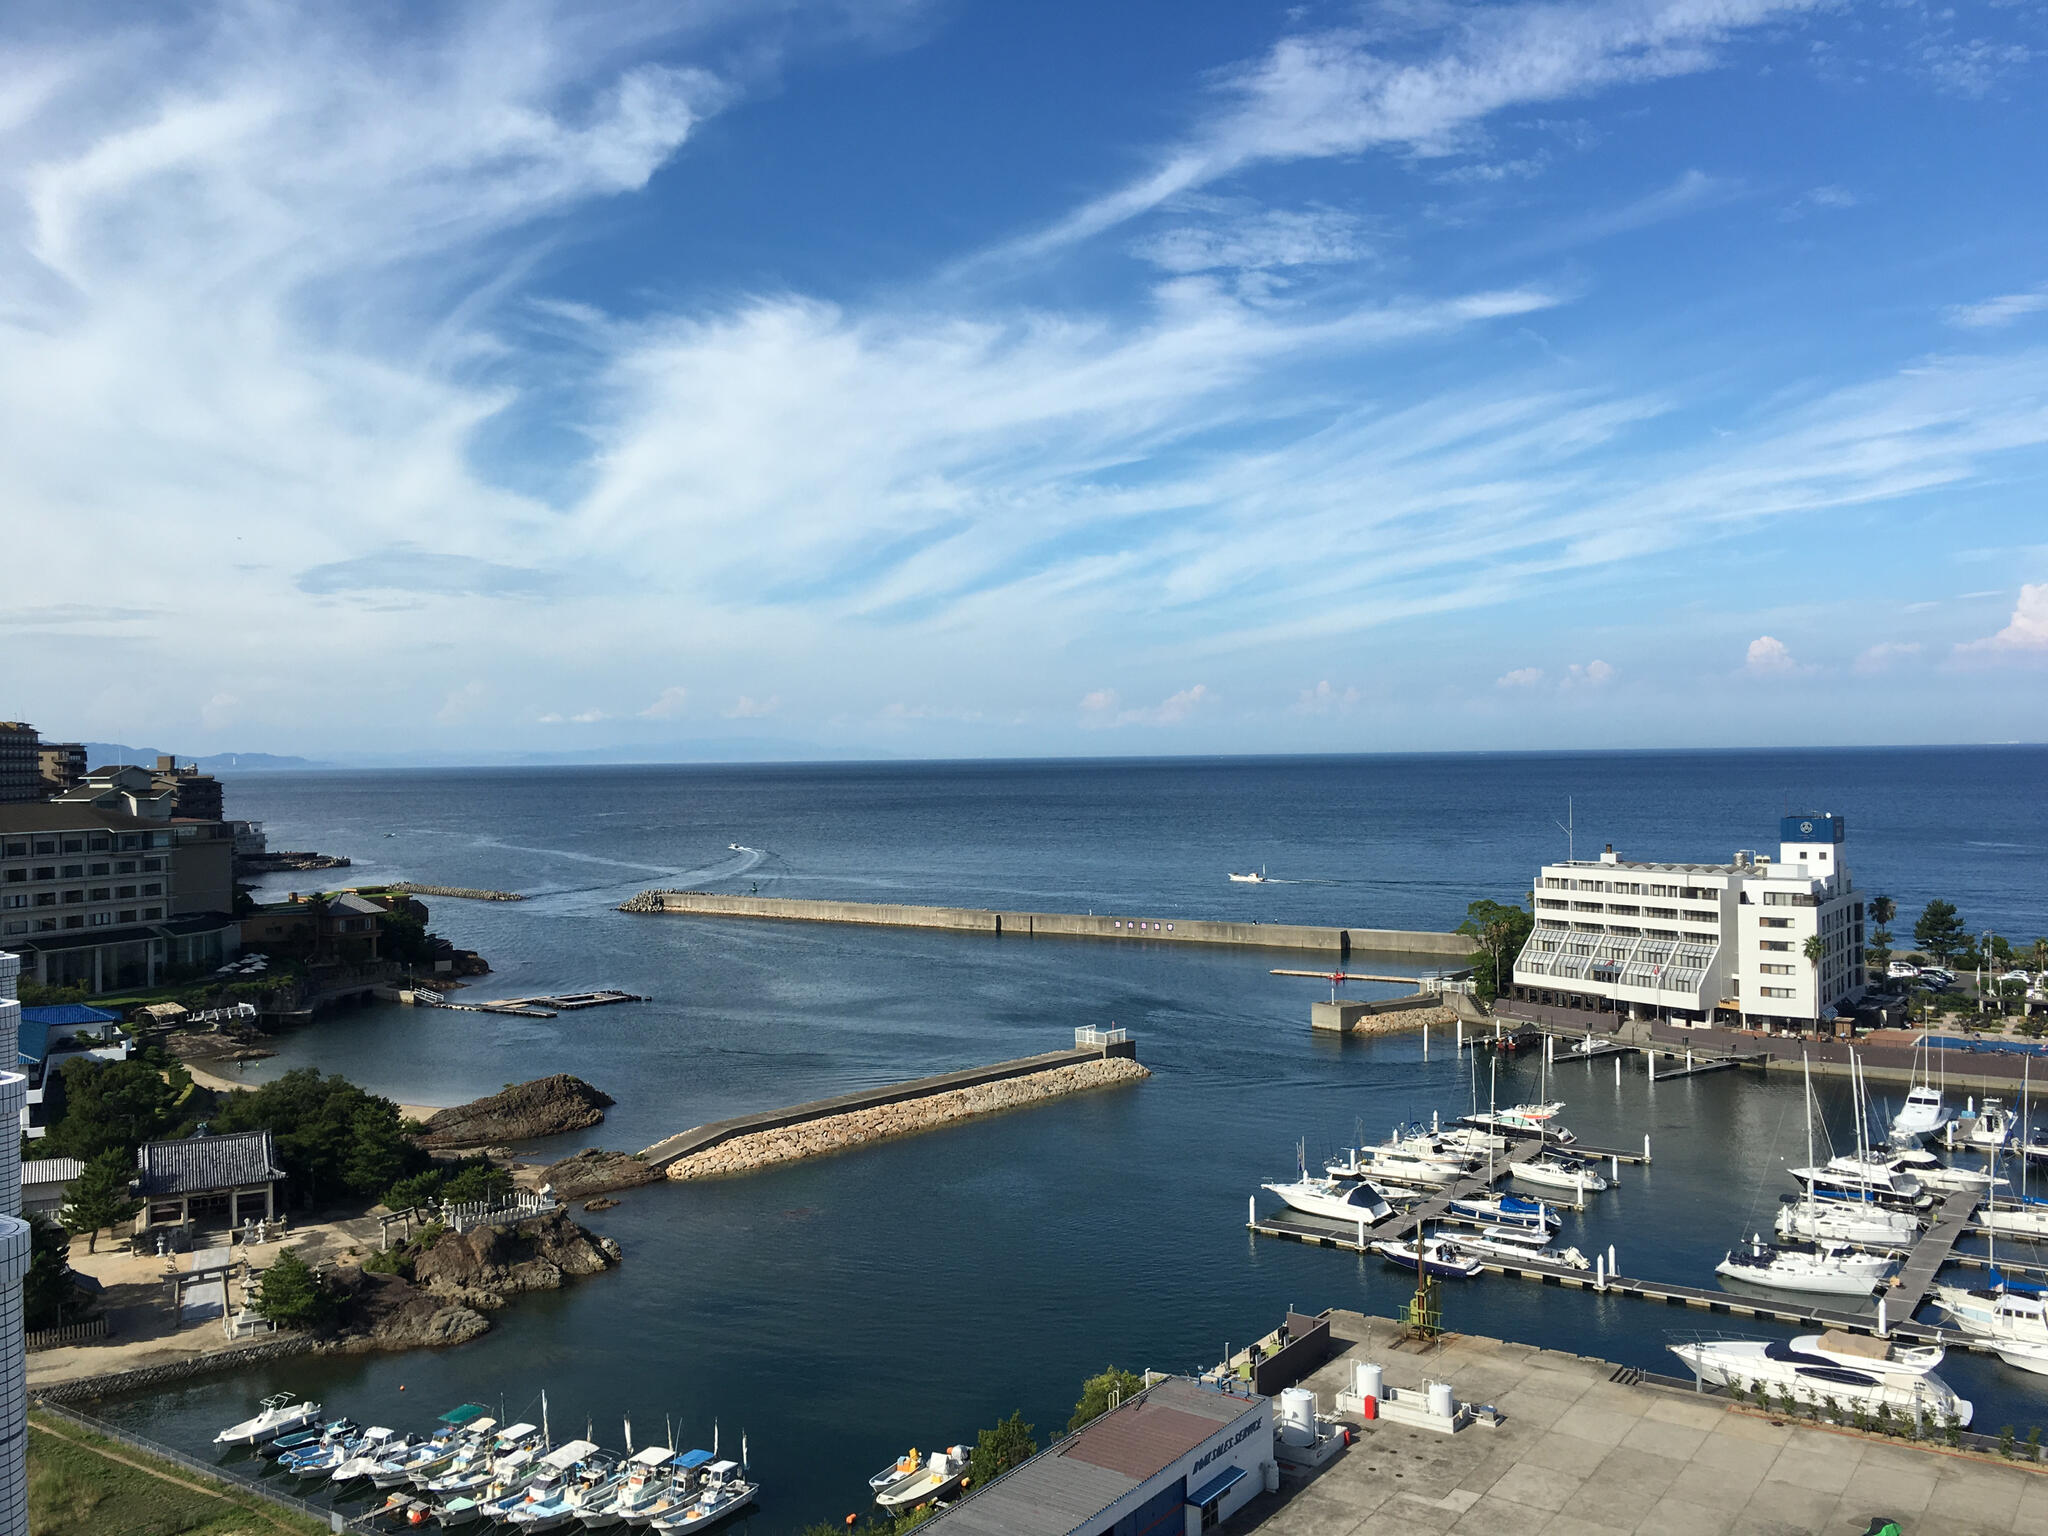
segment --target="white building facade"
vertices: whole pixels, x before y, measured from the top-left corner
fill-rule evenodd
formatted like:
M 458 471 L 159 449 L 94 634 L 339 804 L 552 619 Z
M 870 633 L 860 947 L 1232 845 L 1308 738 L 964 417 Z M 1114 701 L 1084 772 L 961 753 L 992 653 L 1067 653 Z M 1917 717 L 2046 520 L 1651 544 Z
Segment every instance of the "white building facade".
M 1846 826 L 1840 816 L 1822 813 L 1783 817 L 1777 856 L 1740 849 L 1728 863 L 1645 862 L 1623 859 L 1609 847 L 1599 859 L 1544 865 L 1532 891 L 1535 927 L 1514 968 L 1513 1000 L 1652 1018 L 1778 1028 L 1812 1027 L 1865 991 L 1864 902 L 1844 861 Z M 1808 939 L 1818 935 L 1822 951 L 1818 964 L 1807 955 Z
M 23 1283 L 31 1258 L 30 1227 L 21 1219 L 20 1136 L 0 1136 L 0 1536 L 29 1536 L 26 1459 L 27 1408 Z M 16 955 L 0 950 L 0 1051 L 11 1066 L 18 1054 L 19 1005 L 16 997 L 20 962 Z M 0 1071 L 0 1126 L 13 1131 L 25 1100 L 26 1078 L 22 1073 Z

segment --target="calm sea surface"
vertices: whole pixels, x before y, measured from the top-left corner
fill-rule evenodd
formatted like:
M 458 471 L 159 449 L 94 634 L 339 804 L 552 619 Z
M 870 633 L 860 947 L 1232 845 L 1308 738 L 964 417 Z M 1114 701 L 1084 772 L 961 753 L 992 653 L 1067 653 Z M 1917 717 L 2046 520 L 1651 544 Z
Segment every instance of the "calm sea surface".
M 603 1128 L 545 1153 L 597 1140 L 628 1150 L 721 1115 L 1057 1047 L 1081 1024 L 1129 1026 L 1154 1076 L 1145 1083 L 726 1183 L 644 1189 L 589 1222 L 625 1245 L 619 1270 L 498 1312 L 487 1338 L 449 1352 L 287 1364 L 119 1403 L 119 1415 L 194 1451 L 266 1390 L 296 1386 L 361 1419 L 415 1424 L 468 1397 L 530 1415 L 545 1387 L 554 1421 L 618 1446 L 625 1414 L 641 1443 L 670 1420 L 682 1444 L 747 1443 L 765 1491 L 749 1527 L 765 1535 L 863 1508 L 864 1476 L 904 1447 L 961 1440 L 1016 1407 L 1045 1432 L 1062 1428 L 1082 1377 L 1109 1364 L 1191 1370 L 1272 1326 L 1287 1306 L 1397 1311 L 1409 1286 L 1377 1261 L 1250 1238 L 1246 1197 L 1291 1168 L 1298 1139 L 1314 1157 L 1488 1092 L 1444 1041 L 1312 1039 L 1306 1017 L 1320 983 L 1269 976 L 1281 954 L 620 915 L 617 903 L 652 885 L 826 897 L 1430 929 L 1452 927 L 1474 897 L 1513 898 L 1566 841 L 1554 823 L 1573 799 L 1579 853 L 1722 860 L 1738 847 L 1772 850 L 1781 813 L 1812 808 L 1847 816 L 1851 873 L 1911 914 L 1932 895 L 1956 900 L 1969 924 L 2026 940 L 2048 932 L 2048 748 L 1945 750 L 315 773 L 232 779 L 229 814 L 266 820 L 272 845 L 350 854 L 350 883 L 398 878 L 527 892 L 518 905 L 431 899 L 435 927 L 495 965 L 472 996 L 615 984 L 655 999 L 540 1022 L 378 1006 L 287 1036 L 251 1079 L 314 1064 L 404 1101 L 454 1103 L 550 1071 L 577 1072 L 619 1099 Z M 1736 1235 L 1767 1224 L 1804 1139 L 1798 1086 L 1733 1072 L 1650 1088 L 1639 1064 L 1559 1067 L 1551 1087 L 1584 1140 L 1656 1150 L 1561 1235 L 1589 1253 L 1614 1244 L 1625 1272 L 1702 1283 Z M 1446 1289 L 1448 1324 L 1677 1372 L 1664 1347 L 1701 1315 L 1490 1279 Z M 2048 1383 L 1958 1355 L 1942 1369 L 1986 1425 L 2048 1423 Z M 1849 1136 L 1848 1105 L 1831 1086 L 1822 1101 L 1837 1140 Z M 1530 1063 L 1505 1070 L 1503 1100 L 1538 1089 Z M 1260 865 L 1272 884 L 1230 885 L 1225 872 Z

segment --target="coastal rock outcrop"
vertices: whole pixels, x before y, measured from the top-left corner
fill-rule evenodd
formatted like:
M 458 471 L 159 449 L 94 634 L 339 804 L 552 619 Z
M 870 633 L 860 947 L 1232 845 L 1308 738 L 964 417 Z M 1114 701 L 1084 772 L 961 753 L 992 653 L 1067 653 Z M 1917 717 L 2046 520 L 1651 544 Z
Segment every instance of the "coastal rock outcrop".
M 466 1342 L 489 1330 L 489 1321 L 475 1308 L 412 1284 L 399 1275 L 370 1273 L 350 1267 L 334 1271 L 333 1282 L 343 1298 L 344 1327 L 340 1343 L 342 1348 L 366 1350 L 442 1347 Z
M 571 1074 L 559 1074 L 508 1087 L 499 1093 L 435 1113 L 424 1124 L 417 1137 L 421 1145 L 431 1149 L 459 1149 L 540 1138 L 587 1129 L 603 1120 L 603 1110 L 615 1102 L 611 1097 Z
M 1066 1094 L 1139 1081 L 1151 1075 L 1148 1069 L 1130 1057 L 1107 1057 L 896 1103 L 821 1117 L 784 1128 L 742 1136 L 677 1160 L 665 1170 L 669 1180 L 687 1180 L 743 1173 L 774 1164 L 833 1153 L 870 1142 L 924 1131 L 966 1118 L 1020 1107 Z
M 509 1297 L 522 1292 L 559 1289 L 565 1278 L 597 1274 L 617 1264 L 622 1253 L 616 1241 L 590 1232 L 559 1212 L 510 1227 L 482 1226 L 465 1233 L 444 1235 L 414 1261 L 414 1284 L 434 1294 L 484 1311 L 503 1306 Z
M 595 1148 L 586 1149 L 549 1165 L 530 1177 L 551 1187 L 559 1200 L 570 1201 L 660 1181 L 664 1176 L 661 1170 L 632 1155 Z

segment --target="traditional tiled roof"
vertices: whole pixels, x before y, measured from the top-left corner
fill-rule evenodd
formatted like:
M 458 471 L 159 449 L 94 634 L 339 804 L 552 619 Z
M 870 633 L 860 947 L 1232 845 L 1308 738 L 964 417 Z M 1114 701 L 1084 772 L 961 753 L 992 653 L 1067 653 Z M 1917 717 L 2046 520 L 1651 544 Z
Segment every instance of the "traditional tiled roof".
M 67 1185 L 82 1175 L 85 1166 L 82 1161 L 72 1158 L 53 1158 L 23 1161 L 20 1165 L 21 1182 L 23 1186 L 55 1185 Z
M 270 1130 L 197 1136 L 180 1140 L 145 1143 L 138 1151 L 137 1193 L 147 1198 L 217 1192 L 269 1182 L 286 1176 L 277 1163 Z

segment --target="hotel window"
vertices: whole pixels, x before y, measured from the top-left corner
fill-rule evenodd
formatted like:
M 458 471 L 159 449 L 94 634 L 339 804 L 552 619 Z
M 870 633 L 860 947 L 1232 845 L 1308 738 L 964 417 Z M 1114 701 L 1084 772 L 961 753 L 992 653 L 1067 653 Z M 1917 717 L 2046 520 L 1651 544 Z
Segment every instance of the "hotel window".
M 1762 973 L 1770 975 L 1791 975 L 1795 973 L 1795 968 L 1788 964 L 1780 964 L 1764 963 L 1759 968 Z
M 81 889 L 73 889 L 63 892 L 63 904 L 82 904 L 86 893 Z
M 1779 929 L 1791 928 L 1792 924 L 1790 918 L 1774 918 L 1766 917 L 1759 920 L 1760 926 L 1768 928 Z
M 84 927 L 84 918 L 81 914 L 64 917 L 63 924 L 64 929 L 77 929 Z
M 124 924 L 134 923 L 137 919 L 135 911 L 131 909 L 120 911 L 119 921 Z
M 55 931 L 58 925 L 55 918 L 42 918 L 36 920 L 36 932 L 48 932 Z
M 162 885 L 160 881 L 145 884 L 141 888 L 141 894 L 145 896 L 157 896 L 162 894 Z
M 22 920 L 8 921 L 0 930 L 10 935 L 24 933 L 28 930 L 28 923 Z
M 36 866 L 33 878 L 40 881 L 56 879 L 56 866 Z
M 28 877 L 28 871 L 26 867 L 16 867 L 6 870 L 5 879 L 9 882 L 25 882 Z
M 56 893 L 46 891 L 35 893 L 34 898 L 34 906 L 48 906 L 56 904 Z
M 163 909 L 159 907 L 151 907 L 144 909 L 143 920 L 160 920 L 163 916 Z
M 123 899 L 133 899 L 137 894 L 137 887 L 133 885 L 124 885 L 119 888 L 119 896 Z
M 157 872 L 162 870 L 164 861 L 160 858 L 147 858 L 142 861 L 142 867 L 145 872 Z M 128 872 L 132 871 L 132 866 L 128 866 L 123 872 Z
M 1760 940 L 1760 948 L 1765 951 L 1778 952 L 1789 952 L 1791 948 L 1790 942 L 1781 940 L 1767 940 Z
M 135 873 L 136 868 L 136 861 L 132 859 L 118 861 L 116 873 L 125 874 Z
M 112 913 L 101 911 L 90 914 L 90 922 L 92 926 L 106 926 L 112 923 Z
M 84 878 L 84 866 L 80 864 L 68 864 L 62 867 L 62 877 L 66 879 Z
M 111 871 L 109 863 L 102 861 L 91 865 L 89 874 L 101 877 L 109 875 Z
M 1793 998 L 1796 994 L 1794 989 L 1773 987 L 1761 987 L 1762 996 L 1778 998 Z
M 106 834 L 94 834 L 89 839 L 89 846 L 92 851 L 107 851 L 111 845 L 110 837 Z
M 84 851 L 83 841 L 82 837 L 65 837 L 63 841 L 63 853 L 79 853 Z
M 103 902 L 111 899 L 111 888 L 105 887 L 96 887 L 91 890 L 90 899 L 95 902 Z
M 34 852 L 39 855 L 54 854 L 57 850 L 55 839 L 37 839 L 34 845 Z
M 7 894 L 4 898 L 0 898 L 0 905 L 11 910 L 28 906 L 29 899 L 26 893 Z
M 25 840 L 8 841 L 4 847 L 4 853 L 6 857 L 26 857 L 29 853 L 29 843 Z

